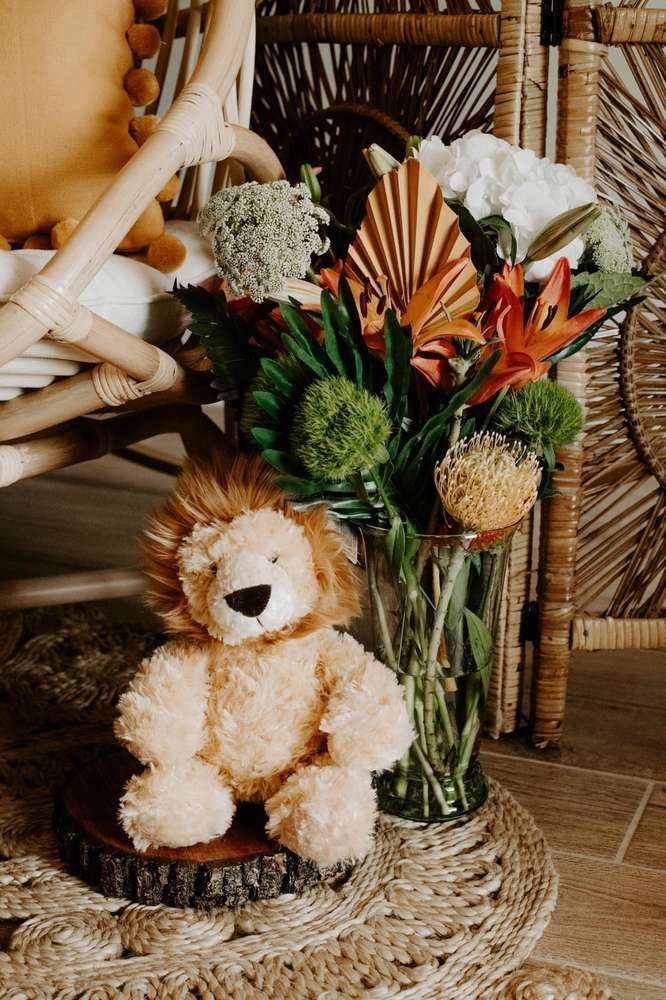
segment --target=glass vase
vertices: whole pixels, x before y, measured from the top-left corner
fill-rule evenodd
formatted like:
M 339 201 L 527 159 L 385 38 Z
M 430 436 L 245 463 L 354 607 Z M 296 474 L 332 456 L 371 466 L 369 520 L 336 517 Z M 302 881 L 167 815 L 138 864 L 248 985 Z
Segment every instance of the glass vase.
M 398 675 L 416 738 L 411 747 L 391 772 L 382 773 L 377 780 L 378 800 L 383 811 L 419 822 L 453 819 L 478 808 L 487 796 L 487 784 L 477 752 L 491 674 L 494 645 L 512 528 L 479 534 L 418 536 L 401 542 L 382 529 L 362 528 L 362 532 L 374 653 Z

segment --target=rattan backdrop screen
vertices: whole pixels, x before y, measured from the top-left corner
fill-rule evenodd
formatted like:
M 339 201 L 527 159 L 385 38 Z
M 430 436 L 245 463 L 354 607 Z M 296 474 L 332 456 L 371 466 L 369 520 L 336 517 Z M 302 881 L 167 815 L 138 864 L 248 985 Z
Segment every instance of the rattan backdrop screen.
M 586 429 L 581 441 L 562 452 L 565 471 L 556 478 L 557 496 L 544 506 L 539 596 L 540 620 L 533 694 L 533 740 L 543 746 L 561 741 L 569 666 L 572 649 L 603 650 L 666 648 L 666 333 L 663 277 L 651 283 L 647 297 L 618 323 L 611 320 L 586 350 L 561 365 L 557 377 L 574 391 L 586 409 Z M 570 163 L 605 196 L 619 205 L 631 225 L 639 263 L 655 276 L 665 269 L 664 205 L 666 201 L 666 159 L 664 141 L 666 118 L 666 10 L 638 5 L 598 6 L 569 2 L 559 58 L 558 158 Z

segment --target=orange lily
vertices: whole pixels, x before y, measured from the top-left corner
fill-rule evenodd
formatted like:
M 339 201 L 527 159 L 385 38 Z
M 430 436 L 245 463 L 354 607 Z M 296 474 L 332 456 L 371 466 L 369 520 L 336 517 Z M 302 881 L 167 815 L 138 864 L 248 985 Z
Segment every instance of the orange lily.
M 461 276 L 468 277 L 468 260 L 458 260 L 448 264 L 415 292 L 403 311 L 392 299 L 389 284 L 383 276 L 375 279 L 375 283 L 382 292 L 378 297 L 368 281 L 365 286 L 352 279 L 347 279 L 361 319 L 363 335 L 370 350 L 379 356 L 384 354 L 384 315 L 389 308 L 393 309 L 402 326 L 411 326 L 412 340 L 412 364 L 434 388 L 450 388 L 450 373 L 448 360 L 458 355 L 452 338 L 468 339 L 482 345 L 485 341 L 481 329 L 462 316 L 450 318 L 446 308 L 447 294 Z
M 353 278 L 347 278 L 361 320 L 363 335 L 370 350 L 381 356 L 384 351 L 384 316 L 387 309 L 392 308 L 402 325 L 411 325 L 413 344 L 412 365 L 436 388 L 449 387 L 449 360 L 458 354 L 451 338 L 469 339 L 482 345 L 485 341 L 482 330 L 458 314 L 457 302 L 452 307 L 452 314 L 458 318 L 450 318 L 446 305 L 447 301 L 457 300 L 463 287 L 465 296 L 471 295 L 473 301 L 476 288 L 476 275 L 466 258 L 448 263 L 414 292 L 403 311 L 394 299 L 389 282 L 384 276 L 377 276 L 372 283 L 368 280 L 363 284 Z M 339 261 L 334 268 L 323 268 L 319 273 L 321 285 L 337 297 L 342 266 Z M 311 303 L 308 308 L 318 309 L 318 305 Z
M 526 321 L 523 302 L 524 282 L 522 268 L 518 264 L 511 267 L 505 264 L 501 272 L 495 276 L 483 303 L 486 311 L 485 333 L 488 339 L 496 339 L 500 342 L 492 345 L 492 349 L 499 348 L 502 353 L 489 378 L 470 402 L 475 404 L 487 401 L 503 387 L 508 386 L 518 389 L 544 375 L 551 366 L 550 358 L 605 315 L 605 309 L 590 309 L 568 319 L 571 279 L 569 263 L 566 258 L 560 258 L 547 281 L 536 298 Z

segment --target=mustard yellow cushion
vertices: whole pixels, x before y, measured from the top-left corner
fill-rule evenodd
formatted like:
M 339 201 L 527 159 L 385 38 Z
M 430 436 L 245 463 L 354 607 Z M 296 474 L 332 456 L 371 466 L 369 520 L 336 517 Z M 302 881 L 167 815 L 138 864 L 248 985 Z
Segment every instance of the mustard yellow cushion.
M 133 61 L 125 35 L 135 16 L 131 0 L 0 0 L 0 233 L 14 242 L 35 232 L 47 232 L 62 219 L 80 219 L 137 149 L 127 130 L 133 110 L 122 82 Z

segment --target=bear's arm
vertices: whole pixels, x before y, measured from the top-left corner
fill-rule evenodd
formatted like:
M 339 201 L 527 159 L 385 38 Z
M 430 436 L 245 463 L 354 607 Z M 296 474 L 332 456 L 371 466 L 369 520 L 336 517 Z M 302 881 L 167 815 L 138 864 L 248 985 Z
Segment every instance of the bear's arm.
M 335 763 L 340 765 L 353 764 L 372 770 L 383 770 L 388 768 L 404 754 L 412 742 L 413 736 L 401 688 L 394 674 L 350 636 L 326 629 L 320 648 L 320 663 L 324 682 L 326 702 L 319 729 L 328 736 L 328 752 Z
M 191 644 L 173 642 L 164 645 L 143 661 L 136 675 L 119 700 L 119 714 L 114 726 L 115 735 L 138 760 L 145 764 L 173 765 L 193 758 L 203 747 L 205 736 L 205 719 L 208 696 L 208 676 L 209 658 L 205 651 Z

